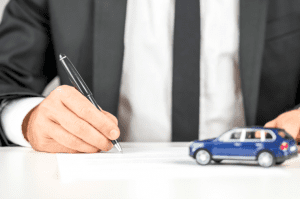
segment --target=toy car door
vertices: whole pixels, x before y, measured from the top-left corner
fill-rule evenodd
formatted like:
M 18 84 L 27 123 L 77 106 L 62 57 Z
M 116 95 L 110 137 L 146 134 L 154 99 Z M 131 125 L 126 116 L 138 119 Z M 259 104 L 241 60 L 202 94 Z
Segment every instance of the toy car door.
M 263 142 L 261 141 L 265 140 L 265 131 L 257 129 L 247 129 L 245 134 L 245 138 L 243 142 L 242 142 L 240 154 L 242 156 L 249 157 L 249 159 L 254 158 L 257 154 L 257 152 L 261 150 L 263 147 Z
M 215 143 L 213 148 L 212 150 L 212 154 L 216 156 L 236 156 L 240 153 L 239 152 L 241 145 L 241 140 L 242 130 L 240 129 L 234 129 L 232 130 L 227 132 L 220 136 Z

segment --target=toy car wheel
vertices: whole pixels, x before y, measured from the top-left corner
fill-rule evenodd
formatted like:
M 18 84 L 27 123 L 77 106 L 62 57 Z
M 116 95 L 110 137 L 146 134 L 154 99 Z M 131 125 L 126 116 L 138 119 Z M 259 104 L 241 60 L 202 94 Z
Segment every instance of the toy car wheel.
M 274 165 L 275 164 L 275 160 L 273 155 L 270 152 L 264 151 L 260 153 L 258 157 L 258 162 L 260 166 L 265 167 L 269 167 Z
M 199 150 L 196 154 L 195 158 L 197 163 L 201 165 L 205 165 L 209 164 L 211 160 L 211 156 L 209 152 L 205 150 L 201 149 L 202 150 Z
M 284 162 L 286 161 L 279 161 L 281 162 L 277 162 L 274 164 L 279 165 L 280 165 Z

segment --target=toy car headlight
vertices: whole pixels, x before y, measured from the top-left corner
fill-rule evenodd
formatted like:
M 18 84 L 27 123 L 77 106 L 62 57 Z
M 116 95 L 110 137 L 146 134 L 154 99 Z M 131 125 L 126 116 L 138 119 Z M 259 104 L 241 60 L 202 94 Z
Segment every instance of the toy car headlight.
M 204 143 L 194 143 L 192 146 L 192 152 L 193 152 L 199 148 L 200 148 L 204 147 Z
M 292 152 L 297 150 L 297 146 L 295 145 L 290 147 L 290 151 Z

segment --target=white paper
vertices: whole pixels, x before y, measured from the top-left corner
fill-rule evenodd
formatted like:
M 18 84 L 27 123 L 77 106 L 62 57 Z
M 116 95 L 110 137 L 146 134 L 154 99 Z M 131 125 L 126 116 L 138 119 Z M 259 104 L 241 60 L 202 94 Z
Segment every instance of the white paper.
M 209 165 L 205 166 L 198 165 L 194 159 L 188 155 L 188 147 L 165 147 L 163 148 L 123 148 L 123 154 L 114 149 L 109 152 L 104 152 L 93 154 L 58 154 L 57 157 L 61 181 L 66 182 L 80 180 L 96 180 L 119 179 L 125 179 L 168 178 L 198 178 L 230 176 L 236 177 L 245 176 L 263 176 L 265 175 L 287 177 L 291 175 L 286 168 L 290 167 L 289 162 L 299 168 L 299 158 L 290 160 L 286 162 L 281 166 L 276 166 L 269 168 L 262 168 L 254 161 L 250 162 L 246 161 L 224 161 L 219 164 L 213 162 Z

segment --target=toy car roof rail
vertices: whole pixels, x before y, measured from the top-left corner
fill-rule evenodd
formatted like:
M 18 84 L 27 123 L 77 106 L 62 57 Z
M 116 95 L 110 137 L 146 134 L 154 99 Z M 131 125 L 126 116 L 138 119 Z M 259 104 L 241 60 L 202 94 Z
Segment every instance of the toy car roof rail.
M 258 128 L 265 129 L 269 129 L 273 130 L 271 129 L 277 130 L 281 130 L 286 131 L 284 129 L 278 128 L 273 128 L 261 126 L 245 126 L 241 127 L 236 127 L 232 129 L 244 129 L 242 128 L 247 129 L 249 129 L 254 128 L 252 129 Z

